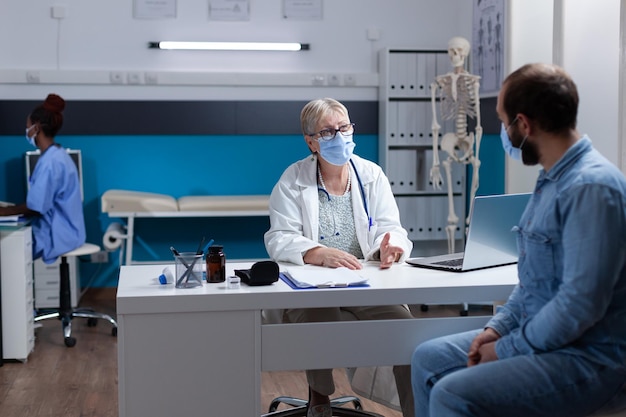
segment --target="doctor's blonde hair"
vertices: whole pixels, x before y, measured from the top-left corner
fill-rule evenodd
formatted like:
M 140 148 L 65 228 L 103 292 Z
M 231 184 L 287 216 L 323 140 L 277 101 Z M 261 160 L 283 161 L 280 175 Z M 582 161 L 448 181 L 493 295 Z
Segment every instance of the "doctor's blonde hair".
M 336 112 L 340 113 L 349 119 L 348 109 L 343 104 L 336 100 L 331 98 L 314 99 L 306 104 L 302 110 L 300 115 L 302 131 L 304 135 L 310 136 L 315 134 L 318 121 L 325 115 L 332 112 Z

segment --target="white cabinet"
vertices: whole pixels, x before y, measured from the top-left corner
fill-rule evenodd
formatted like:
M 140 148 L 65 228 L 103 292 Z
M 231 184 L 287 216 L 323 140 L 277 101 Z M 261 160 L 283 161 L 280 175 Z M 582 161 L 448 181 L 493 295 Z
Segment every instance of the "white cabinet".
M 0 230 L 0 270 L 2 313 L 3 358 L 25 361 L 34 347 L 34 320 L 32 242 L 32 231 L 30 226 L 12 228 L 4 227 Z
M 379 91 L 379 162 L 387 174 L 399 208 L 402 223 L 414 244 L 413 256 L 422 256 L 445 253 L 447 249 L 447 239 L 446 228 L 449 209 L 445 172 L 441 166 L 444 183 L 441 189 L 434 189 L 430 181 L 430 173 L 433 157 L 431 86 L 437 76 L 451 71 L 450 61 L 446 50 L 426 50 L 402 48 L 386 48 L 380 51 L 379 60 L 380 86 Z M 464 223 L 466 207 L 466 165 L 452 163 L 452 181 L 454 208 L 459 220 L 455 238 L 456 250 L 462 250 L 464 239 Z M 453 122 L 438 121 L 441 126 L 440 134 L 454 131 Z M 445 160 L 446 154 L 439 150 L 440 161 Z
M 60 268 L 61 258 L 57 258 L 55 262 L 51 264 L 46 264 L 40 259 L 34 260 L 35 304 L 36 309 L 59 308 L 59 298 Z M 78 273 L 78 262 L 77 257 L 67 257 L 69 268 L 71 299 L 71 306 L 76 307 L 80 298 L 80 279 Z

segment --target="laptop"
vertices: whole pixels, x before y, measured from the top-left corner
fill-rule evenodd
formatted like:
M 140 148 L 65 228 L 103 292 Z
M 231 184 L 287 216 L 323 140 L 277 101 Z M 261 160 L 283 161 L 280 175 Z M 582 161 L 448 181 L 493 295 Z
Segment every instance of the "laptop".
M 518 224 L 530 197 L 531 193 L 521 193 L 519 194 L 506 194 L 475 197 L 466 240 L 464 252 L 435 256 L 412 258 L 406 260 L 411 266 L 460 272 L 499 266 L 516 263 L 518 258 L 516 235 L 511 229 Z

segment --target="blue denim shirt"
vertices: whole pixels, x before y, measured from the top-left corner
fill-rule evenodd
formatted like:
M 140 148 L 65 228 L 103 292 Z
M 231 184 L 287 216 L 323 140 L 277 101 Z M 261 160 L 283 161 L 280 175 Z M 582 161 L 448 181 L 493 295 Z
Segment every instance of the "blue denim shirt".
M 590 140 L 585 135 L 547 172 L 541 170 L 533 194 L 517 227 L 519 259 L 518 266 L 519 282 L 506 303 L 487 324 L 502 336 L 496 343 L 496 352 L 499 358 L 547 352 L 556 350 L 584 357 L 611 368 L 626 371 L 626 180 L 620 171 L 593 148 Z

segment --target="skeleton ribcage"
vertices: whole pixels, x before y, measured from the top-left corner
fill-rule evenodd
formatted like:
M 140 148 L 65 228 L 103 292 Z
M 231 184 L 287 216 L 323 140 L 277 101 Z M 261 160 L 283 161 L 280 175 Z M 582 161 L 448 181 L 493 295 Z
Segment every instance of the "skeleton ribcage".
M 446 120 L 457 119 L 457 123 L 462 120 L 465 121 L 466 116 L 474 119 L 476 116 L 475 107 L 476 109 L 477 99 L 473 86 L 475 82 L 474 78 L 460 74 L 456 80 L 456 100 L 454 99 L 453 90 L 453 77 L 449 76 L 445 76 L 437 79 L 439 87 L 439 93 L 441 113 L 441 119 Z

